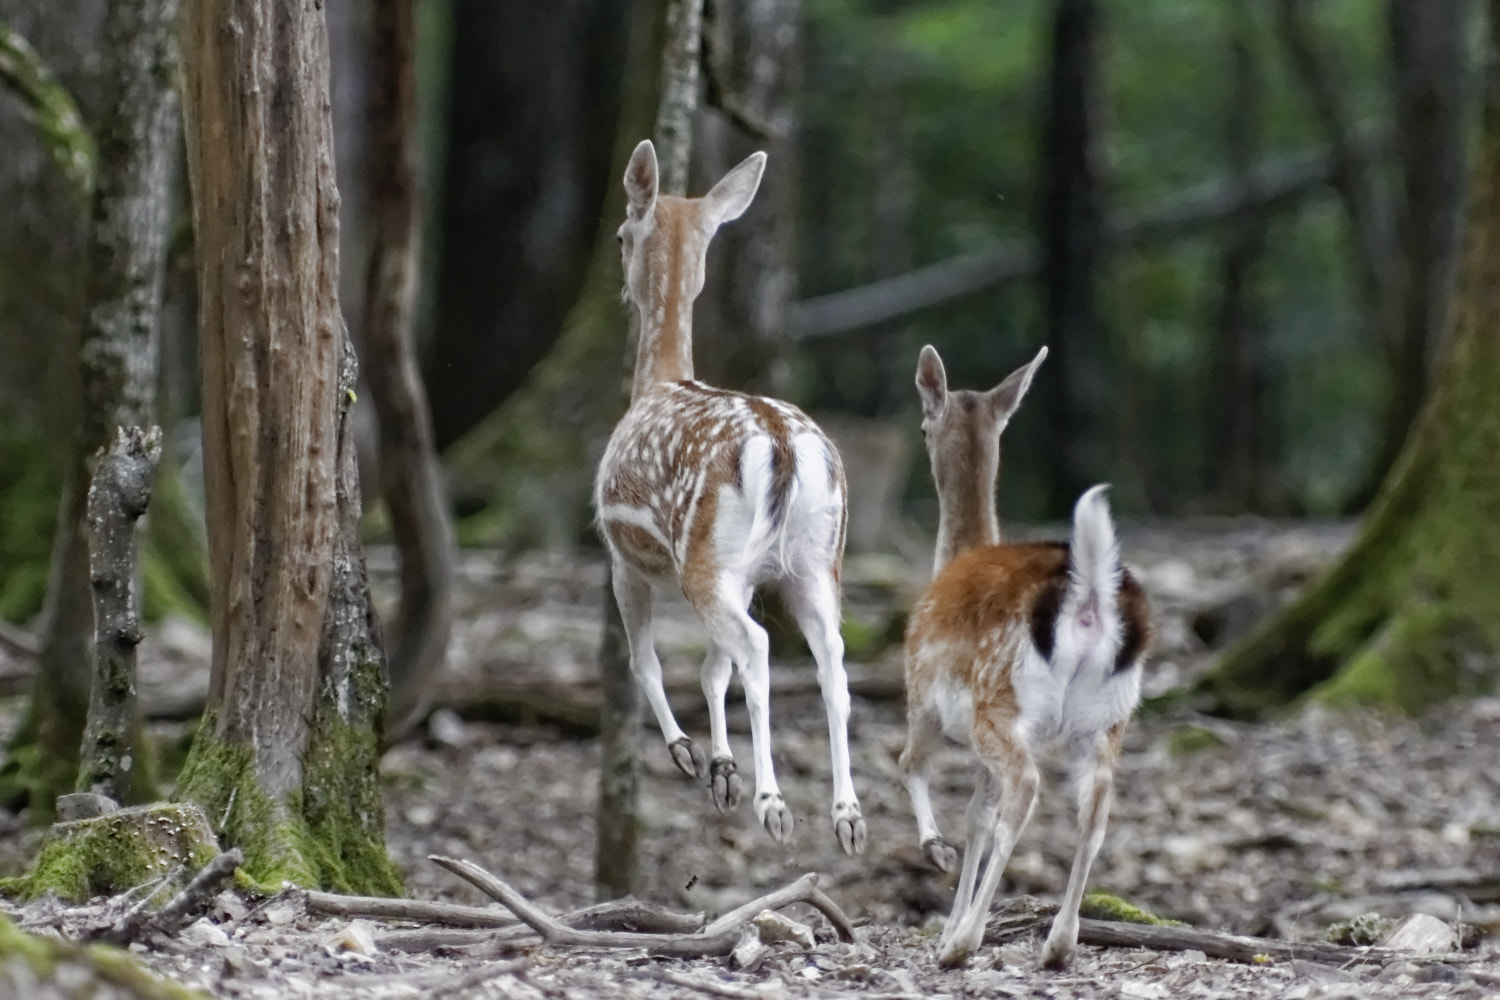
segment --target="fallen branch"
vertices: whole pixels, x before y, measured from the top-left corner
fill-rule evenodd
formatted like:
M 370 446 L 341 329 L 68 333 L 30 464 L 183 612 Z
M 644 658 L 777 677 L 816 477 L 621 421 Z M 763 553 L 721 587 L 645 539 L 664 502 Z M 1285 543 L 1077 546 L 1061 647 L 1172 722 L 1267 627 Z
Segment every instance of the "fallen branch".
M 1397 957 L 1410 958 L 1388 949 L 1346 946 L 1317 941 L 1297 942 L 1225 933 L 1180 926 L 1166 926 L 1080 918 L 1078 938 L 1079 943 L 1100 947 L 1138 948 L 1163 951 L 1200 951 L 1210 957 L 1253 964 L 1275 961 L 1301 960 L 1340 966 L 1361 960 L 1383 963 Z M 1046 929 L 1056 911 L 1056 906 L 1039 906 L 1033 902 L 1021 912 L 1004 912 L 991 917 L 983 940 L 988 944 L 999 944 Z
M 595 948 L 641 948 L 652 954 L 676 957 L 706 957 L 727 955 L 739 940 L 741 927 L 762 910 L 778 908 L 794 902 L 805 902 L 816 907 L 828 917 L 843 940 L 853 940 L 853 929 L 838 907 L 816 888 L 817 875 L 811 873 L 794 883 L 735 909 L 699 931 L 692 933 L 643 933 L 628 931 L 600 931 L 575 928 L 547 914 L 502 880 L 470 862 L 430 854 L 430 860 L 469 882 L 507 907 L 540 935 L 544 942 L 553 946 Z
M 704 928 L 704 934 L 711 934 L 736 927 L 747 922 L 764 909 L 776 910 L 797 902 L 807 903 L 818 909 L 832 924 L 841 941 L 851 943 L 856 941 L 856 936 L 852 925 L 836 904 L 817 888 L 818 873 L 807 873 L 792 884 L 751 901 L 725 914 Z
M 231 876 L 236 868 L 243 864 L 243 853 L 238 847 L 218 855 L 200 870 L 182 890 L 152 915 L 144 908 L 149 896 L 123 916 L 110 930 L 103 935 L 103 939 L 118 945 L 127 945 L 148 929 L 167 934 L 173 933 L 216 892 L 219 885 Z
M 438 902 L 381 897 L 347 896 L 313 890 L 307 890 L 305 896 L 308 912 L 329 916 L 406 920 L 423 923 L 434 923 L 452 927 L 475 928 L 500 928 L 517 926 L 518 920 L 512 914 L 491 909 Z
M 39 641 L 35 636 L 0 619 L 0 646 L 10 655 L 28 660 L 35 660 L 39 653 Z M 7 674 L 6 679 L 13 675 Z

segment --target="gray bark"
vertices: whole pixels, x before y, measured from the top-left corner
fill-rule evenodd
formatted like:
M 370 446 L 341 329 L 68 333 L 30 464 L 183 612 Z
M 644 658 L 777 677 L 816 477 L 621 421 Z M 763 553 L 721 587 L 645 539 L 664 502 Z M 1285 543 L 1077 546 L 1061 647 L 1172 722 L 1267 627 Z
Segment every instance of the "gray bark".
M 87 722 L 82 747 L 77 790 L 104 794 L 119 802 L 126 801 L 131 791 L 133 766 L 140 760 L 141 747 L 136 746 L 136 648 L 142 639 L 135 588 L 136 564 L 135 525 L 150 503 L 152 478 L 161 455 L 160 429 L 120 428 L 111 448 L 99 458 L 88 496 L 88 518 L 91 530 L 90 561 L 95 623 L 95 662 Z
M 171 82 L 175 66 L 175 0 L 132 0 L 110 4 L 103 28 L 102 98 L 95 132 L 99 154 L 87 248 L 86 317 L 78 353 L 80 405 L 69 451 L 40 650 L 40 665 L 22 738 L 34 739 L 44 751 L 49 776 L 38 776 L 36 805 L 46 811 L 54 794 L 72 787 L 87 714 L 87 693 L 92 678 L 87 501 L 92 457 L 112 440 L 118 428 L 152 423 L 157 363 L 157 333 L 166 251 L 168 187 L 178 131 L 177 98 Z
M 372 208 L 371 248 L 366 277 L 364 320 L 365 371 L 379 423 L 380 486 L 391 520 L 400 566 L 400 593 L 390 652 L 391 710 L 385 739 L 396 739 L 424 716 L 447 650 L 453 615 L 453 531 L 433 442 L 431 417 L 412 342 L 420 240 L 416 142 L 415 32 L 412 0 L 384 0 L 375 7 L 366 138 L 369 143 L 366 184 Z

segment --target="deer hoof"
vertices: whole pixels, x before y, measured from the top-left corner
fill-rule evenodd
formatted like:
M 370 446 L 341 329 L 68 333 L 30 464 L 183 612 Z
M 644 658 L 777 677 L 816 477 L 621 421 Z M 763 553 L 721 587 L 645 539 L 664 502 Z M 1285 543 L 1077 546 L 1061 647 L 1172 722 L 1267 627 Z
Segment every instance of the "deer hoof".
M 958 857 L 956 849 L 941 837 L 933 837 L 924 842 L 922 846 L 927 859 L 943 872 L 950 873 L 957 867 Z
M 708 770 L 708 762 L 703 750 L 688 737 L 683 736 L 669 744 L 669 751 L 675 764 L 682 772 L 691 777 L 704 778 Z
M 867 829 L 857 803 L 844 803 L 834 807 L 834 823 L 836 835 L 841 847 L 847 855 L 855 856 L 863 854 L 867 839 Z
M 785 805 L 780 793 L 767 792 L 758 796 L 756 803 L 757 818 L 778 843 L 785 843 L 790 840 L 794 824 L 793 816 Z
M 714 757 L 709 768 L 709 784 L 711 796 L 716 807 L 720 812 L 731 810 L 739 804 L 742 795 L 743 783 L 733 758 L 727 757 Z
M 1061 970 L 1066 968 L 1073 952 L 1073 944 L 1063 940 L 1053 940 L 1050 936 L 1044 947 L 1041 957 L 1041 963 L 1044 968 L 1055 970 Z
M 961 928 L 940 946 L 938 960 L 940 966 L 949 969 L 963 966 L 979 947 L 984 927 L 982 920 L 978 925 L 976 934 L 968 927 Z

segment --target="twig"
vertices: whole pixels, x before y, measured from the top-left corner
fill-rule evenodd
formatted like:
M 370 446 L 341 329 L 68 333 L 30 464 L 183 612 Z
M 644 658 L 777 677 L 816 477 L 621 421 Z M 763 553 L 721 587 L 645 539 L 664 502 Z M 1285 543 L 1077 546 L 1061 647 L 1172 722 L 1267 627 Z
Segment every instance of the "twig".
M 656 966 L 644 966 L 638 970 L 653 980 L 730 1000 L 764 1000 L 765 994 L 759 990 L 724 982 L 704 976 L 695 976 Z
M 718 918 L 703 929 L 703 933 L 712 934 L 731 929 L 748 921 L 764 909 L 780 909 L 793 903 L 804 902 L 814 906 L 829 919 L 841 941 L 851 943 L 857 940 L 852 924 L 836 904 L 817 888 L 818 873 L 808 873 L 793 883 L 742 905 Z
M 152 922 L 161 932 L 170 934 L 176 930 L 188 917 L 214 894 L 221 883 L 233 875 L 234 870 L 244 862 L 243 852 L 237 847 L 216 856 L 190 881 L 186 887 L 157 912 Z
M 570 927 L 536 907 L 507 883 L 471 862 L 434 855 L 429 855 L 430 860 L 462 878 L 511 909 L 520 919 L 535 930 L 547 944 L 561 947 L 640 948 L 654 954 L 678 957 L 698 957 L 727 955 L 738 941 L 737 929 L 717 934 L 646 934 L 633 932 L 580 930 Z

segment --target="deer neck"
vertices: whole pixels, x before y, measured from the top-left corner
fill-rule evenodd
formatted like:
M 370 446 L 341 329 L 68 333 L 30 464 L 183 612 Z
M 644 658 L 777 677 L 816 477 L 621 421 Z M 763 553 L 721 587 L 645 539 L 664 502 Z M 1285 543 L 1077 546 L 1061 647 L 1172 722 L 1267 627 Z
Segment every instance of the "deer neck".
M 639 296 L 634 296 L 639 324 L 639 339 L 632 388 L 632 403 L 658 384 L 692 379 L 694 375 L 692 352 L 692 309 L 706 241 L 697 240 L 677 198 L 663 197 L 657 207 L 657 221 L 650 245 L 641 248 L 650 263 Z
M 1001 540 L 995 497 L 999 468 L 998 448 L 991 442 L 976 442 L 963 465 L 946 470 L 952 473 L 939 483 L 939 523 L 934 566 L 934 576 L 954 558 L 968 549 L 999 544 Z

